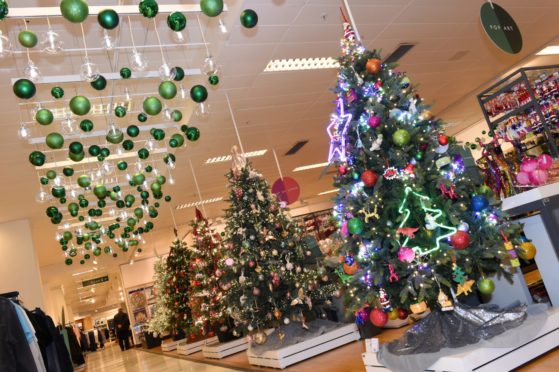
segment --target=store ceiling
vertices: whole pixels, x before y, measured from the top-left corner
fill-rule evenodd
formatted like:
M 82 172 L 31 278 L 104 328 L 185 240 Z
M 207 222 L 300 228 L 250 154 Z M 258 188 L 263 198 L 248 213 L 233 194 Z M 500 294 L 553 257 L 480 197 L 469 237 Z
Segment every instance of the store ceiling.
M 221 84 L 210 92 L 211 117 L 204 122 L 192 117 L 189 124 L 198 126 L 202 132 L 201 140 L 180 150 L 175 173 L 176 185 L 170 189 L 174 205 L 198 200 L 189 162 L 193 163 L 203 199 L 226 195 L 225 176 L 229 163 L 204 165 L 206 158 L 229 154 L 231 146 L 237 142 L 224 94 L 229 95 L 245 151 L 269 149 L 265 156 L 254 159 L 254 164 L 271 183 L 279 177 L 272 151 L 276 149 L 283 174 L 294 178 L 302 185 L 301 200 L 311 203 L 331 196 L 316 197 L 318 193 L 332 188 L 330 175 L 320 178 L 321 169 L 295 173 L 290 172 L 296 167 L 326 161 L 328 142 L 324 129 L 333 108 L 331 88 L 336 84 L 336 70 L 266 73 L 262 72 L 270 59 L 338 56 L 341 31 L 338 0 L 240 0 L 227 2 L 232 10 L 223 17 L 229 26 L 230 36 L 226 41 L 220 37 L 214 24 L 202 17 L 202 28 L 210 27 L 207 35 L 212 53 L 222 66 Z M 454 133 L 479 121 L 482 117 L 474 96 L 485 83 L 527 58 L 557 36 L 556 25 L 559 21 L 559 3 L 555 0 L 500 0 L 499 4 L 510 12 L 523 32 L 524 46 L 521 54 L 509 55 L 501 52 L 488 40 L 479 23 L 479 8 L 483 2 L 455 0 L 350 0 L 358 28 L 367 47 L 382 49 L 385 56 L 405 41 L 417 44 L 400 62 L 400 69 L 407 72 L 414 83 L 420 85 L 421 96 L 434 103 L 433 110 L 449 122 L 449 132 Z M 20 122 L 19 102 L 11 93 L 0 98 L 3 109 L 0 136 L 0 171 L 4 178 L 0 202 L 0 221 L 27 218 L 31 219 L 40 265 L 50 272 L 56 268 L 68 273 L 82 270 L 83 266 L 64 267 L 62 253 L 54 238 L 55 228 L 44 215 L 45 206 L 34 202 L 38 187 L 37 174 L 26 158 L 33 148 L 17 139 L 16 132 Z M 31 56 L 45 75 L 76 73 L 81 63 L 81 52 L 54 57 L 42 54 Z M 203 47 L 166 49 L 167 58 L 171 64 L 200 67 L 204 54 Z M 11 78 L 21 76 L 25 61 L 23 54 L 0 61 L 0 88 L 9 93 Z M 155 242 L 157 249 L 165 249 L 173 223 L 169 209 L 159 215 L 155 240 L 148 237 L 148 255 Z M 54 19 L 54 27 L 65 35 L 66 46 L 80 47 L 79 27 Z M 253 8 L 259 15 L 259 25 L 253 30 L 242 29 L 238 22 L 238 13 L 244 8 Z M 144 20 L 133 16 L 136 43 L 156 43 L 152 26 L 146 34 Z M 91 16 L 86 26 L 88 47 L 99 47 L 100 31 Z M 14 45 L 23 21 L 8 20 L 0 26 L 4 33 L 8 33 Z M 195 16 L 189 18 L 188 42 L 202 42 Z M 11 6 L 57 6 L 56 0 L 19 0 Z M 227 203 L 223 202 L 205 206 L 209 217 L 220 217 Z M 191 208 L 174 212 L 177 224 L 185 224 L 194 216 Z M 136 92 L 153 91 L 156 81 L 141 80 L 133 85 Z M 309 141 L 296 155 L 283 155 L 299 140 Z M 152 69 L 157 69 L 161 61 L 156 49 L 148 55 Z M 108 258 L 102 260 L 103 265 L 114 265 L 127 261 L 130 257 Z M 44 22 L 32 20 L 28 27 L 44 30 Z M 96 1 L 94 5 L 116 5 L 117 0 Z M 122 43 L 129 44 L 129 31 L 122 29 Z M 163 43 L 172 43 L 170 32 L 162 32 Z M 123 65 L 128 63 L 128 52 L 119 54 Z M 166 30 L 164 17 L 159 17 L 160 30 Z M 99 54 L 94 57 L 100 63 L 107 57 Z M 191 84 L 202 79 L 191 79 L 185 85 Z M 137 3 L 122 0 L 121 4 Z M 174 1 L 159 1 L 168 5 Z M 102 72 L 109 68 L 105 62 Z

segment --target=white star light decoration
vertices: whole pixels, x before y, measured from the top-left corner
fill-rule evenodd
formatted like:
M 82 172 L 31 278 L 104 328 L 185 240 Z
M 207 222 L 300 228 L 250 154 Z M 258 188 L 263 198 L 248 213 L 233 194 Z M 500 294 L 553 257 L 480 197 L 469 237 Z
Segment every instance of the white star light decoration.
M 343 100 L 339 97 L 337 104 L 339 115 L 333 114 L 330 123 L 327 128 L 327 132 L 330 138 L 330 147 L 329 151 L 328 162 L 331 163 L 335 160 L 339 160 L 343 162 L 347 160 L 346 155 L 346 136 L 349 125 L 352 119 L 352 114 L 345 114 Z M 340 134 L 339 127 L 341 123 L 343 127 Z

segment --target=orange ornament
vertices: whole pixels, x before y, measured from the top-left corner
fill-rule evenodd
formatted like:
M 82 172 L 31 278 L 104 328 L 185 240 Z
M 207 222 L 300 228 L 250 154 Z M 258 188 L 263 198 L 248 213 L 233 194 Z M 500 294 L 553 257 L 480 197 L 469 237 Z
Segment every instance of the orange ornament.
M 372 74 L 376 74 L 380 72 L 381 70 L 381 61 L 378 59 L 374 58 L 367 60 L 366 66 L 365 66 L 368 73 Z
M 354 274 L 358 271 L 359 267 L 357 262 L 356 261 L 351 265 L 349 265 L 345 263 L 343 265 L 344 272 L 349 275 L 353 275 Z

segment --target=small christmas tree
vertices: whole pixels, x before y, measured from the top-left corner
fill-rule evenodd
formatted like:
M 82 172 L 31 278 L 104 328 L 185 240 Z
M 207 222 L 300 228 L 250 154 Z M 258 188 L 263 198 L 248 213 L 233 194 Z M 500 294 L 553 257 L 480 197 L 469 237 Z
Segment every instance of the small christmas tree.
M 190 274 L 190 303 L 193 321 L 193 327 L 196 333 L 203 335 L 213 336 L 214 332 L 222 326 L 225 322 L 223 311 L 223 306 L 221 301 L 222 291 L 219 285 L 216 273 L 218 269 L 218 263 L 222 254 L 222 247 L 221 236 L 212 229 L 207 219 L 205 219 L 200 211 L 196 208 L 196 217 L 191 224 L 194 241 L 191 258 L 189 276 Z
M 275 197 L 270 191 L 267 181 L 247 163 L 245 158 L 234 150 L 234 167 L 228 174 L 230 206 L 226 211 L 226 224 L 225 257 L 220 261 L 221 273 L 220 284 L 225 291 L 223 301 L 228 313 L 235 321 L 234 335 L 246 335 L 259 330 L 256 340 L 263 342 L 262 331 L 298 320 L 304 324 L 306 319 L 312 319 L 313 298 L 325 300 L 333 286 L 322 286 L 322 279 L 318 270 L 303 266 L 307 251 L 294 223 L 287 217 Z
M 161 335 L 170 330 L 170 319 L 172 315 L 169 309 L 169 297 L 167 293 L 166 288 L 169 279 L 167 270 L 166 259 L 161 256 L 154 265 L 154 288 L 156 296 L 156 302 L 154 306 L 154 312 L 149 322 L 149 331 L 157 335 Z
M 371 304 L 377 307 L 370 317 L 376 325 L 382 326 L 386 321 L 385 313 L 391 310 L 422 312 L 428 306 L 432 309 L 452 310 L 452 297 L 469 293 L 475 286 L 483 294 L 490 294 L 495 286 L 487 276 L 495 273 L 509 275 L 505 270 L 515 243 L 519 243 L 520 226 L 510 223 L 499 209 L 488 188 L 477 186 L 464 170 L 464 163 L 459 145 L 443 132 L 443 122 L 433 116 L 417 93 L 409 78 L 389 64 L 382 63 L 379 52 L 366 50 L 356 38 L 351 26 L 346 21 L 336 90 L 337 106 L 327 130 L 332 140 L 328 159 L 339 167 L 334 183 L 339 189 L 334 213 L 339 222 L 345 240 L 341 250 L 342 261 L 338 272 L 346 287 L 346 299 L 351 310 L 360 310 L 357 314 L 365 316 L 364 306 Z

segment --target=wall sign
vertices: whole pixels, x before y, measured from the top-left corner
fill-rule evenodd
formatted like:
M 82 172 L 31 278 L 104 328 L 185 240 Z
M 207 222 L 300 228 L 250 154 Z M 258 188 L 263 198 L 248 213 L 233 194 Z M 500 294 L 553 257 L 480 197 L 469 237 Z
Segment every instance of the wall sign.
M 508 53 L 515 54 L 519 52 L 522 48 L 522 35 L 517 25 L 512 17 L 500 6 L 493 2 L 489 2 L 482 5 L 480 13 L 482 26 L 489 37 L 497 47 Z
M 93 279 L 85 280 L 82 282 L 82 286 L 84 287 L 98 284 L 109 281 L 109 277 L 108 276 L 104 276 L 102 277 L 95 278 Z

